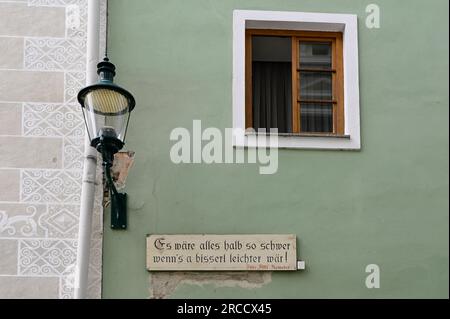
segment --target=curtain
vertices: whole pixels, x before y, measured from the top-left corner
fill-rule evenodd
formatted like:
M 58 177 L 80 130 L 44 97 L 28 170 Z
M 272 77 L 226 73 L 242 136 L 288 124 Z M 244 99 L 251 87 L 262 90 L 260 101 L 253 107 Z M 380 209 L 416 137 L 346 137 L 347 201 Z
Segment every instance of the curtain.
M 278 133 L 287 133 L 292 132 L 292 95 L 291 62 L 264 62 L 254 61 L 252 65 L 253 69 L 252 73 L 253 81 L 253 127 L 257 130 L 262 127 L 269 132 L 270 128 L 278 128 Z
M 314 133 L 315 132 L 322 132 L 331 133 L 333 130 L 333 124 L 332 122 L 333 118 L 332 103 L 323 104 L 307 103 L 302 103 L 300 108 L 301 122 L 301 131 Z

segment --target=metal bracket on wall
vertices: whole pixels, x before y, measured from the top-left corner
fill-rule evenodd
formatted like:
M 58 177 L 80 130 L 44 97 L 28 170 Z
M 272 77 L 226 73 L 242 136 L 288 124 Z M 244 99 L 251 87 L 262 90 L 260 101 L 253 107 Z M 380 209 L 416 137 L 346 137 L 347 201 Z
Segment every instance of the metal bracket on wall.
M 111 229 L 121 229 L 123 230 L 127 228 L 127 193 L 117 193 L 115 194 L 111 194 Z

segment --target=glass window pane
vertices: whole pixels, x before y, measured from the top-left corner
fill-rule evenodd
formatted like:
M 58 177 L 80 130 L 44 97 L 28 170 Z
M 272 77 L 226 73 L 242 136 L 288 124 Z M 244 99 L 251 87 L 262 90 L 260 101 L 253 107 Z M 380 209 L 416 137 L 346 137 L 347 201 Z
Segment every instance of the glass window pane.
M 262 62 L 291 62 L 291 44 L 292 42 L 290 37 L 264 36 L 252 36 L 252 60 Z
M 309 68 L 332 69 L 332 56 L 331 43 L 309 42 L 305 42 L 301 41 L 299 49 L 300 55 L 300 68 Z
M 301 125 L 301 132 L 312 133 L 333 133 L 333 107 L 331 103 L 317 103 L 301 103 L 300 111 Z
M 316 72 L 300 72 L 299 89 L 299 99 L 304 100 L 332 100 L 332 73 Z
M 252 91 L 253 99 L 252 104 L 253 128 L 258 129 L 265 129 L 268 131 L 272 128 L 277 128 L 279 133 L 287 133 L 292 131 L 292 90 L 291 37 L 261 36 L 253 36 L 252 41 Z

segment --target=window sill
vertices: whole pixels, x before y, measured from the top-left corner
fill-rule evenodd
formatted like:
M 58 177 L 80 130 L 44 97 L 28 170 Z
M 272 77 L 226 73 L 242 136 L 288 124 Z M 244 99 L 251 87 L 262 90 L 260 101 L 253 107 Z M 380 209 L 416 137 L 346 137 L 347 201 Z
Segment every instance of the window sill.
M 245 136 L 258 136 L 258 135 L 262 136 L 266 136 L 293 137 L 309 137 L 330 138 L 335 138 L 350 139 L 350 135 L 331 134 L 323 133 L 271 133 L 266 133 L 262 132 L 254 133 L 247 132 L 246 131 Z
M 284 149 L 296 149 L 327 150 L 360 150 L 361 146 L 360 145 L 359 140 L 350 135 L 322 134 L 294 133 L 276 133 L 272 134 L 263 132 L 241 132 L 243 133 L 240 138 L 236 138 L 233 142 L 233 146 L 238 147 L 258 148 L 265 147 Z

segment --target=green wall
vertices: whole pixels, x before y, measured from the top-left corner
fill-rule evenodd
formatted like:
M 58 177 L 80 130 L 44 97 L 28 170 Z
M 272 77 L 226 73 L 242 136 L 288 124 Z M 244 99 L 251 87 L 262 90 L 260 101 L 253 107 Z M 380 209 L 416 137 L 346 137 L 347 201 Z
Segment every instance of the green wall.
M 149 233 L 295 233 L 299 239 L 299 257 L 307 262 L 307 270 L 293 273 L 274 273 L 270 284 L 254 289 L 212 286 L 182 285 L 170 296 L 181 298 L 231 298 L 415 298 L 448 297 L 448 219 L 449 163 L 448 114 L 448 0 L 400 0 L 321 0 L 110 0 L 109 55 L 118 68 L 117 82 L 132 91 L 138 103 L 131 118 L 126 148 L 136 151 L 136 162 L 129 175 L 126 190 L 129 195 L 129 230 L 113 232 L 109 227 L 109 212 L 105 213 L 103 271 L 103 297 L 108 298 L 148 298 L 150 274 L 145 270 L 145 236 Z M 168 134 L 176 127 L 192 128 L 192 119 L 202 119 L 202 126 L 232 127 L 232 13 L 233 9 L 255 9 L 358 14 L 359 20 L 360 83 L 362 148 L 359 152 L 331 151 L 279 150 L 279 173 L 259 176 L 257 165 L 197 164 L 174 165 L 170 160 L 169 153 L 172 143 Z M 365 265 L 376 263 L 381 267 L 381 289 L 365 288 Z M 381 7 L 381 29 L 365 28 L 365 7 L 375 2 Z

